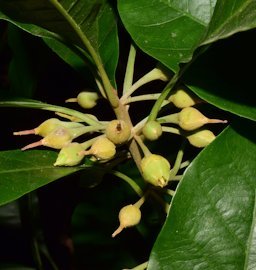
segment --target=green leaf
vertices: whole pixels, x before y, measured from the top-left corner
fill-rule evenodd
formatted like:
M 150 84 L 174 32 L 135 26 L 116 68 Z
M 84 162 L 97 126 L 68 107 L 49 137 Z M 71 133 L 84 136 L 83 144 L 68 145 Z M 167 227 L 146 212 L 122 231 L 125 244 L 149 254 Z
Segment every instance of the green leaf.
M 118 5 L 120 16 L 125 26 L 138 46 L 148 54 L 160 61 L 173 70 L 178 70 L 178 63 L 191 61 L 193 53 L 200 43 L 204 35 L 210 21 L 215 5 L 216 0 L 209 0 L 193 1 L 181 0 L 177 1 L 159 0 L 150 1 L 144 0 L 139 1 L 133 0 L 128 1 L 124 0 L 119 0 Z
M 256 160 L 255 156 L 256 148 L 256 127 L 254 122 L 244 121 L 238 121 L 228 128 L 210 145 L 199 154 L 186 171 L 185 175 L 174 196 L 167 220 L 152 250 L 148 270 L 168 269 L 179 270 L 201 269 L 206 270 L 228 270 L 255 269 L 256 258 L 255 253 L 256 244 L 255 240 L 256 204 L 256 183 L 255 179 L 256 171 Z
M 248 61 L 255 62 L 256 60 L 256 53 L 255 49 L 256 45 L 255 34 L 254 30 L 237 34 L 225 40 L 223 40 L 214 44 L 191 65 L 188 71 L 185 75 L 184 81 L 196 94 L 209 103 L 222 109 L 238 115 L 252 120 L 256 120 L 256 102 L 254 98 L 255 94 L 254 84 L 255 70 L 248 65 Z
M 117 63 L 118 53 L 117 30 L 114 13 L 112 8 L 107 0 L 97 0 L 89 2 L 85 2 L 81 0 L 72 1 L 66 0 L 61 1 L 53 0 L 49 1 L 43 0 L 31 1 L 33 0 L 12 0 L 8 1 L 0 1 L 0 18 L 11 22 L 32 34 L 43 37 L 59 39 L 65 43 L 73 43 L 77 46 L 86 51 L 94 50 L 96 54 L 100 57 L 111 79 L 113 80 Z
M 217 40 L 225 38 L 235 33 L 248 30 L 256 27 L 256 2 L 251 0 L 247 0 L 225 1 L 219 0 L 216 5 L 212 19 L 204 41 L 203 42 L 204 44 L 211 43 Z
M 118 0 L 118 6 L 119 12 L 124 25 L 137 45 L 145 52 L 161 62 L 171 69 L 177 72 L 179 64 L 189 62 L 192 58 L 194 51 L 203 44 L 208 44 L 220 39 L 228 37 L 238 32 L 247 30 L 256 27 L 256 5 L 255 1 L 247 0 L 230 1 L 214 0 L 202 0 L 198 1 L 178 0 L 158 0 L 150 1 L 144 0 L 140 1 L 132 0 L 128 1 L 124 0 Z
M 0 100 L 0 107 L 11 107 L 26 108 L 39 109 L 49 111 L 57 112 L 65 114 L 76 117 L 77 118 L 90 125 L 99 125 L 99 122 L 96 117 L 90 114 L 85 114 L 75 110 L 60 106 L 49 104 L 34 100 L 28 99 L 14 99 L 10 100 Z
M 70 167 L 66 168 L 60 167 L 54 167 L 53 165 L 57 157 L 57 153 L 50 151 L 40 151 L 36 150 L 23 152 L 19 150 L 12 150 L 8 151 L 4 151 L 0 152 L 0 199 L 0 205 L 2 205 L 12 201 L 40 187 L 60 178 L 75 172 L 81 169 L 81 167 Z

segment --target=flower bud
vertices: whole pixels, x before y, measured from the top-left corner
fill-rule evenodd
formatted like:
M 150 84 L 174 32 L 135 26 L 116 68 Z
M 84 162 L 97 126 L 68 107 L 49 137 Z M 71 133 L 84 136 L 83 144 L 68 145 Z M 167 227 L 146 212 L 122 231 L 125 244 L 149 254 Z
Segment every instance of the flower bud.
M 179 126 L 183 129 L 189 131 L 196 129 L 203 126 L 204 124 L 213 123 L 227 123 L 227 121 L 225 120 L 214 119 L 210 119 L 204 116 L 201 112 L 196 109 L 192 107 L 189 107 L 182 109 L 180 113 L 179 111 L 178 118 Z
M 211 143 L 215 138 L 215 136 L 212 131 L 208 130 L 200 130 L 188 136 L 187 135 L 188 142 L 189 140 L 190 144 L 196 147 L 201 148 L 205 147 Z
M 170 165 L 167 159 L 159 155 L 154 154 L 150 154 L 150 155 L 144 157 L 141 161 L 141 166 L 142 174 L 145 180 L 155 186 L 159 186 L 162 187 L 166 186 L 170 177 Z
M 77 102 L 82 108 L 86 109 L 90 109 L 94 107 L 97 103 L 98 98 L 99 100 L 99 96 L 96 92 L 84 91 L 78 94 L 77 98 L 71 98 L 66 100 L 66 102 Z
M 116 152 L 116 148 L 114 144 L 108 139 L 104 137 L 100 137 L 102 138 L 97 139 L 92 145 L 88 153 L 93 155 L 97 158 L 101 160 L 107 160 L 113 158 Z
M 54 166 L 73 166 L 77 165 L 82 161 L 83 157 L 83 156 L 79 154 L 82 150 L 83 152 L 83 146 L 82 148 L 81 144 L 75 142 L 67 145 L 62 148 L 59 153 L 56 161 L 54 164 Z
M 115 144 L 121 144 L 127 142 L 130 137 L 131 133 L 131 129 L 130 127 L 125 121 L 121 120 L 113 120 L 109 122 L 106 128 L 105 134 L 106 132 L 106 137 Z
M 131 205 L 124 206 L 120 211 L 119 214 L 119 220 L 120 224 L 116 231 L 112 234 L 112 237 L 114 237 L 118 234 L 125 228 L 134 226 L 138 224 L 140 224 L 139 223 L 141 219 L 141 213 L 140 209 L 136 206 L 131 204 Z
M 50 147 L 56 149 L 61 149 L 72 141 L 73 137 L 72 135 L 67 128 L 65 128 L 61 127 L 56 129 L 47 135 L 47 136 L 42 139 L 42 145 Z
M 143 128 L 142 132 L 146 139 L 150 140 L 151 141 L 157 140 L 162 134 L 162 128 L 160 123 L 156 121 L 148 121 Z
M 25 150 L 39 146 L 45 146 L 50 147 L 56 149 L 60 149 L 71 142 L 73 138 L 72 134 L 70 133 L 68 129 L 61 127 L 56 129 L 55 129 L 42 139 L 36 142 L 30 144 L 22 148 L 21 150 Z
M 84 125 L 80 123 L 76 122 L 66 121 L 60 121 L 59 119 L 55 118 L 52 118 L 48 119 L 42 123 L 37 127 L 33 129 L 29 130 L 25 130 L 17 132 L 14 132 L 14 135 L 25 135 L 32 134 L 39 135 L 43 137 L 45 137 L 53 131 L 60 127 L 73 128 L 83 127 Z
M 192 106 L 196 104 L 196 98 L 191 92 L 191 94 L 186 91 L 182 89 L 179 89 L 169 97 L 168 100 L 174 104 L 177 108 L 184 108 Z

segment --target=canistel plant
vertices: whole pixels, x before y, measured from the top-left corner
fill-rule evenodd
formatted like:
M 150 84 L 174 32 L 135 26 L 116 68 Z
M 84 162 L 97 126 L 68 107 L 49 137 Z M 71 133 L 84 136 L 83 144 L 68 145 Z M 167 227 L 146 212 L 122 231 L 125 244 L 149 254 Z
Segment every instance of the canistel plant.
M 163 269 L 178 270 L 254 269 L 256 262 L 254 247 L 255 216 L 256 120 L 256 104 L 252 97 L 254 89 L 253 72 L 249 64 L 255 57 L 256 3 L 250 0 L 230 1 L 195 1 L 55 0 L 0 0 L 0 23 L 1 29 L 0 60 L 4 65 L 0 70 L 1 109 L 5 120 L 13 124 L 6 126 L 6 135 L 1 140 L 4 147 L 0 154 L 0 212 L 5 228 L 8 223 L 7 207 L 14 208 L 18 227 L 28 233 L 12 253 L 12 257 L 0 257 L 0 269 L 48 269 L 52 270 L 91 269 L 110 269 L 159 270 Z M 15 144 L 20 142 L 21 149 L 13 150 L 13 140 L 9 133 L 15 135 Z M 12 121 L 12 117 L 20 110 L 19 121 Z M 1 133 L 5 135 L 5 128 L 3 124 Z M 29 246 L 28 250 L 22 249 L 22 245 Z M 3 246 L 12 246 L 4 241 Z M 6 231 L 14 229 L 8 225 Z

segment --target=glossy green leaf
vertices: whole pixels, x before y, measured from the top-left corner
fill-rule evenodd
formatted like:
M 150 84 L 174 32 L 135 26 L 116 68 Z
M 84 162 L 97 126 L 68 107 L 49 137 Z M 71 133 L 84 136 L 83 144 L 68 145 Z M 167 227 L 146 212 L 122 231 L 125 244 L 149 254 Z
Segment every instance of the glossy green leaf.
M 39 0 L 35 1 L 27 0 L 12 0 L 8 1 L 0 0 L 0 19 L 8 20 L 13 23 L 32 34 L 43 37 L 59 39 L 65 43 L 74 44 L 78 46 L 85 51 L 93 49 L 100 56 L 105 67 L 111 79 L 113 80 L 117 62 L 118 54 L 117 31 L 113 10 L 107 0 L 98 0 L 89 2 L 85 2 L 81 0 L 76 0 L 72 1 L 66 0 L 61 1 L 53 0 L 49 1 L 45 0 Z
M 37 150 L 27 151 L 23 152 L 19 150 L 12 150 L 8 151 L 4 151 L 0 152 L 0 205 L 2 205 L 12 201 L 40 187 L 60 178 L 75 172 L 81 169 L 81 167 L 70 167 L 66 168 L 60 167 L 54 167 L 53 165 L 57 157 L 57 153 L 50 151 L 41 151 Z
M 167 220 L 153 248 L 150 259 L 149 270 L 167 269 L 172 270 L 188 270 L 192 269 L 205 270 L 228 270 L 255 269 L 256 261 L 255 251 L 256 245 L 255 235 L 256 209 L 255 200 L 256 192 L 256 160 L 255 156 L 256 148 L 256 127 L 254 122 L 240 121 L 225 130 L 214 142 L 201 152 L 188 168 L 182 181 L 179 186 L 173 199 Z
M 148 54 L 154 57 L 166 65 L 173 70 L 177 70 L 179 62 L 188 62 L 192 57 L 193 52 L 198 46 L 207 28 L 214 10 L 216 0 L 207 0 L 193 1 L 181 0 L 177 1 L 159 0 L 150 1 L 144 0 L 140 1 L 132 0 L 128 1 L 124 0 L 119 0 L 118 3 L 119 12 L 122 20 L 125 26 L 138 46 Z
M 225 38 L 237 32 L 239 32 L 254 28 L 256 27 L 256 2 L 251 0 L 245 0 L 225 1 L 219 0 L 216 5 L 213 16 L 208 29 L 207 34 L 203 43 L 211 43 L 215 41 L 220 39 Z
M 255 30 L 240 33 L 229 38 L 213 44 L 208 51 L 199 57 L 192 65 L 185 75 L 184 82 L 200 97 L 210 103 L 222 109 L 238 115 L 252 120 L 256 120 L 256 104 L 254 84 L 255 72 L 254 68 L 247 63 L 252 62 L 253 64 L 256 60 L 256 53 L 255 49 L 256 45 L 256 41 L 254 37 L 256 32 Z
M 180 63 L 189 62 L 191 59 L 195 50 L 203 44 L 208 44 L 220 39 L 230 36 L 238 32 L 247 30 L 256 27 L 256 5 L 255 1 L 247 0 L 227 1 L 217 0 L 202 0 L 198 1 L 178 0 L 160 0 L 148 1 L 144 0 L 140 1 L 132 0 L 131 1 L 119 0 L 118 5 L 120 16 L 125 26 L 138 46 L 147 53 L 163 63 L 171 69 L 176 71 Z

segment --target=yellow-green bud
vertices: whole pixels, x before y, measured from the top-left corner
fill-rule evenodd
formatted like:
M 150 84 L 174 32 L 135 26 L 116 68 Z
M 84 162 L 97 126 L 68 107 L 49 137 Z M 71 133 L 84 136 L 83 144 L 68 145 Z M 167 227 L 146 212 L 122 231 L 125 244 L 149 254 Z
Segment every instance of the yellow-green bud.
M 82 91 L 84 92 L 80 92 L 76 98 L 70 98 L 65 101 L 66 102 L 77 102 L 82 108 L 86 109 L 90 109 L 94 107 L 97 103 L 98 98 L 99 100 L 99 96 L 96 92 L 86 91 Z
M 189 131 L 194 130 L 198 128 L 203 126 L 204 124 L 213 123 L 225 123 L 228 121 L 224 120 L 214 119 L 210 119 L 204 116 L 201 112 L 196 109 L 192 107 L 189 107 L 182 109 L 180 113 L 179 111 L 178 118 L 179 126 L 183 129 Z
M 97 103 L 98 98 L 99 100 L 99 96 L 96 92 L 82 91 L 84 92 L 80 92 L 77 97 L 77 101 L 78 103 L 82 108 L 89 109 L 93 108 Z
M 88 152 L 93 155 L 98 159 L 102 160 L 106 160 L 110 159 L 114 157 L 116 153 L 116 148 L 114 144 L 108 139 L 104 137 L 100 137 L 102 138 L 97 139 L 92 145 L 89 151 Z
M 65 146 L 61 149 L 59 153 L 56 161 L 54 164 L 54 166 L 73 166 L 77 165 L 82 161 L 83 157 L 83 156 L 78 154 L 82 151 L 83 151 L 83 147 L 78 143 L 74 142 Z
M 188 136 L 187 135 L 188 142 L 189 140 L 190 144 L 196 147 L 201 148 L 205 147 L 211 143 L 215 138 L 215 136 L 212 131 L 208 130 L 200 130 Z
M 153 141 L 158 139 L 162 134 L 162 128 L 160 123 L 156 121 L 148 121 L 143 128 L 142 132 L 146 139 Z
M 112 234 L 112 237 L 114 237 L 118 234 L 125 228 L 134 226 L 138 224 L 140 224 L 139 223 L 141 219 L 141 213 L 140 209 L 136 206 L 131 204 L 131 205 L 124 206 L 120 211 L 119 214 L 119 220 L 120 224 L 116 231 Z
M 144 157 L 141 161 L 141 167 L 143 178 L 148 182 L 155 186 L 158 186 L 163 187 L 167 185 L 170 175 L 170 164 L 167 159 L 166 159 L 160 155 L 152 154 L 149 155 Z
M 131 129 L 129 124 L 122 120 L 113 120 L 109 122 L 106 128 L 105 134 L 106 132 L 106 137 L 115 144 L 121 144 L 127 142 L 130 137 L 131 133 Z
M 178 89 L 177 91 L 170 96 L 168 100 L 174 104 L 177 108 L 184 108 L 192 106 L 196 104 L 196 100 L 195 96 L 191 93 L 182 89 Z
M 71 142 L 73 138 L 72 134 L 70 133 L 68 129 L 62 127 L 56 129 L 50 133 L 45 137 L 42 140 L 42 145 L 50 147 L 56 149 L 60 149 L 62 148 Z

